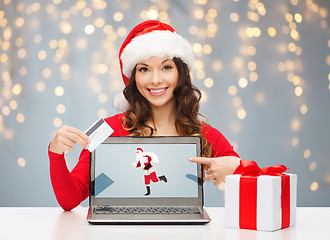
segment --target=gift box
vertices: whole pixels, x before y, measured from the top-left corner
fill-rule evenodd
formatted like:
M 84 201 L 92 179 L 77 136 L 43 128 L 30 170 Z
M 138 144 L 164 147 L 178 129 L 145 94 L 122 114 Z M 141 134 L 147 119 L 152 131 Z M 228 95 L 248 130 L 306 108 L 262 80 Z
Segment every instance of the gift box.
M 225 194 L 225 223 L 227 227 L 271 231 L 280 229 L 295 225 L 296 219 L 296 205 L 297 183 L 297 174 L 283 174 L 288 169 L 283 165 L 278 165 L 261 169 L 258 166 L 255 162 L 246 160 L 241 160 L 240 165 L 236 170 L 233 175 L 226 176 L 225 181 L 226 185 Z

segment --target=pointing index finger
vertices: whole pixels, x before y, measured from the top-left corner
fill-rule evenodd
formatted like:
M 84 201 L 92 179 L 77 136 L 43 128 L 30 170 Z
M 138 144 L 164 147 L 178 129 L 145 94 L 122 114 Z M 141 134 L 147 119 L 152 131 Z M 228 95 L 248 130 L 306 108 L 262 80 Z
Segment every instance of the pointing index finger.
M 196 163 L 206 164 L 206 165 L 211 163 L 211 160 L 207 158 L 203 157 L 192 157 L 188 159 L 190 160 L 188 161 Z

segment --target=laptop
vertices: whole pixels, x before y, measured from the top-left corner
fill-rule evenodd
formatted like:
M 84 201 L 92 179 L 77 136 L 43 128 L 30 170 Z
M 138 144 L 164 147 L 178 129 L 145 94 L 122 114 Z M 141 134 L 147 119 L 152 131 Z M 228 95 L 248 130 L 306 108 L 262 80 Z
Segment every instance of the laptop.
M 201 165 L 188 161 L 189 157 L 201 156 L 201 141 L 199 137 L 183 137 L 109 137 L 96 149 L 90 154 L 90 176 L 89 207 L 87 219 L 90 224 L 205 224 L 211 221 L 203 205 L 203 190 L 202 169 Z

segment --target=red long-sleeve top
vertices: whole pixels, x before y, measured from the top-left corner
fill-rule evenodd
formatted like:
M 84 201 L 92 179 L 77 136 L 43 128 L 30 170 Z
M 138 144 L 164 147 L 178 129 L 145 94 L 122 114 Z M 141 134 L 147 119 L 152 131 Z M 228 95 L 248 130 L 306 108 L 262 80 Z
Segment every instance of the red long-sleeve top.
M 77 206 L 89 196 L 89 184 L 90 152 L 84 149 L 81 153 L 77 164 L 71 172 L 68 170 L 64 156 L 64 154 L 59 154 L 52 152 L 48 148 L 48 152 L 50 163 L 50 176 L 52 185 L 57 201 L 64 210 L 69 211 Z M 202 124 L 202 134 L 211 145 L 212 147 L 212 157 L 229 156 L 234 156 L 238 157 L 238 154 L 233 149 L 233 148 L 224 136 L 219 131 L 207 124 Z M 122 123 L 120 119 L 125 113 L 121 113 L 105 119 L 105 120 L 111 127 L 114 131 L 110 136 L 128 136 L 130 133 L 122 128 Z

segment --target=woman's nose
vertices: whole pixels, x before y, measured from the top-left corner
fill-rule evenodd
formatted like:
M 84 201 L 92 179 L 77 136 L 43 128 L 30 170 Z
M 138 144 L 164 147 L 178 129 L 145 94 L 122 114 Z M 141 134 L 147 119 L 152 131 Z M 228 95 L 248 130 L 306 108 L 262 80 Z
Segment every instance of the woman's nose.
M 162 77 L 160 72 L 158 71 L 153 71 L 152 78 L 152 83 L 155 84 L 160 84 L 162 81 Z

